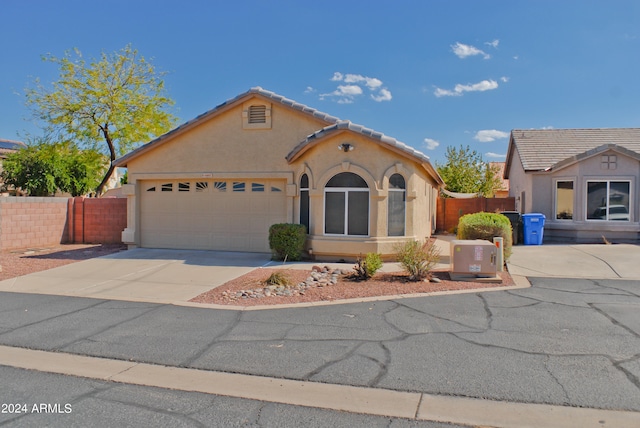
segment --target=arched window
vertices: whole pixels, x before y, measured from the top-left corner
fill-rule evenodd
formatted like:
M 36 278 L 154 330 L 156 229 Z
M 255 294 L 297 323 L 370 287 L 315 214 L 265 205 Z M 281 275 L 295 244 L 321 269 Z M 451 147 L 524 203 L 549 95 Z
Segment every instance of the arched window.
M 307 174 L 303 174 L 300 180 L 300 224 L 305 225 L 308 233 L 310 233 L 309 210 L 309 180 Z
M 393 174 L 390 178 L 389 182 L 388 203 L 388 236 L 405 236 L 406 201 L 406 187 L 404 177 L 399 174 Z
M 325 187 L 325 195 L 324 230 L 325 234 L 338 235 L 344 235 L 365 236 L 369 234 L 369 188 L 365 181 L 359 175 L 352 173 L 344 172 L 336 175 L 329 180 Z

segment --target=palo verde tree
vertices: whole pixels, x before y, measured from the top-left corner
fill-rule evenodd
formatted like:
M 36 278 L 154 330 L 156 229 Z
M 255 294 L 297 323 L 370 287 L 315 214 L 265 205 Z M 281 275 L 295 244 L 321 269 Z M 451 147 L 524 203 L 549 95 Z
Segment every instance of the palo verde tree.
M 42 123 L 47 135 L 55 135 L 58 141 L 72 141 L 85 148 L 96 149 L 109 156 L 110 164 L 96 190 L 97 195 L 101 194 L 114 169 L 113 162 L 116 158 L 170 129 L 177 119 L 166 110 L 174 103 L 164 93 L 163 76 L 128 44 L 123 50 L 110 54 L 102 53 L 100 59 L 87 63 L 78 49 L 66 53 L 64 57 L 44 56 L 43 60 L 59 65 L 59 78 L 48 89 L 37 79 L 35 87 L 26 91 L 27 104 L 31 109 L 35 118 Z
M 443 179 L 446 184 L 446 190 L 458 193 L 475 193 L 487 197 L 492 197 L 496 191 L 500 189 L 501 183 L 499 175 L 499 168 L 484 161 L 482 157 L 476 150 L 472 150 L 469 146 L 457 148 L 448 145 L 446 154 L 447 162 L 444 164 L 437 164 L 437 171 Z

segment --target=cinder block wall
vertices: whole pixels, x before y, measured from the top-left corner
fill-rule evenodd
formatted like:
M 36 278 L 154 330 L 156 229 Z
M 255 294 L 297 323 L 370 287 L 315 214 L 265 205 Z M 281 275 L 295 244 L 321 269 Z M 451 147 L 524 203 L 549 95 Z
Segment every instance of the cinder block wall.
M 121 236 L 122 232 L 127 226 L 127 198 L 110 198 L 98 199 L 92 198 L 90 199 L 84 199 L 84 237 L 82 242 L 87 243 L 97 243 L 110 244 L 122 242 Z
M 0 250 L 5 250 L 46 247 L 68 242 L 67 206 L 69 198 L 41 197 L 0 197 Z
M 127 198 L 86 199 L 81 197 L 71 198 L 39 197 L 0 197 L 0 251 L 56 246 L 62 243 L 74 243 L 109 244 L 121 242 L 121 234 L 127 225 Z

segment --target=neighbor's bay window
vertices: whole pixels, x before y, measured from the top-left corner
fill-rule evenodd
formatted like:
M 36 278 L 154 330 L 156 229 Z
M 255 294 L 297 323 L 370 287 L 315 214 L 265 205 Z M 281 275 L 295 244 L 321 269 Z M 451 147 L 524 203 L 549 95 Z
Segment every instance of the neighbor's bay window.
M 587 220 L 594 220 L 621 221 L 630 221 L 630 181 L 587 181 Z
M 334 235 L 343 235 L 366 236 L 369 232 L 369 188 L 365 181 L 358 174 L 344 172 L 337 174 L 328 181 L 325 187 L 324 226 L 324 233 Z

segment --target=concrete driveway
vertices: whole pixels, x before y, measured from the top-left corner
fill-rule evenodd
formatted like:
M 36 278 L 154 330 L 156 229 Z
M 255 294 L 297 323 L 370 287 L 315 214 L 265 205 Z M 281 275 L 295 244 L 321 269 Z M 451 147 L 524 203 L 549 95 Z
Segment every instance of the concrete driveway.
M 552 245 L 530 246 L 514 246 L 512 255 L 508 264 L 509 272 L 513 275 L 529 277 L 583 278 L 596 279 L 623 279 L 640 280 L 640 246 L 628 244 L 605 245 L 601 244 L 582 244 L 580 245 Z
M 71 264 L 48 270 L 6 280 L 0 282 L 0 291 L 58 295 L 162 303 L 185 302 L 194 297 L 256 268 L 270 264 L 270 254 L 260 253 L 146 249 L 139 248 Z

